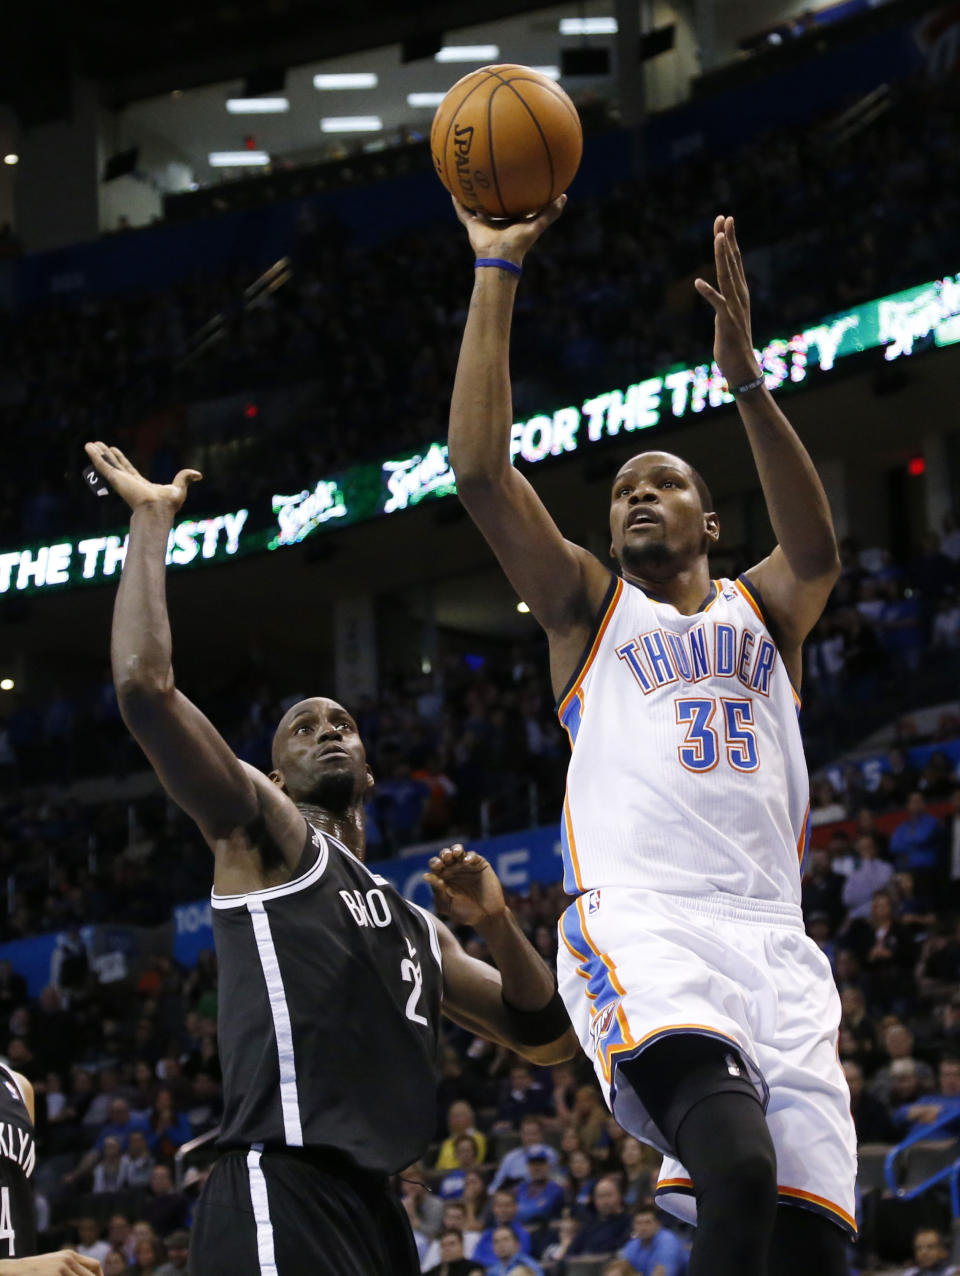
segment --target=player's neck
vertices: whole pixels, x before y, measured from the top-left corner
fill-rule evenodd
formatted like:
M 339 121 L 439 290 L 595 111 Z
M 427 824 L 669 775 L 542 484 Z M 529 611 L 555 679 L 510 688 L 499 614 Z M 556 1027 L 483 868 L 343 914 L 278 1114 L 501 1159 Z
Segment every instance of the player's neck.
M 697 612 L 709 598 L 711 591 L 711 580 L 708 561 L 704 558 L 692 566 L 664 577 L 648 574 L 636 574 L 627 569 L 623 570 L 624 579 L 638 586 L 654 598 L 673 605 L 681 614 L 691 615 Z
M 351 805 L 345 812 L 337 814 L 312 803 L 298 803 L 298 808 L 307 820 L 322 832 L 338 840 L 360 860 L 364 861 L 366 857 L 365 824 L 362 804 Z

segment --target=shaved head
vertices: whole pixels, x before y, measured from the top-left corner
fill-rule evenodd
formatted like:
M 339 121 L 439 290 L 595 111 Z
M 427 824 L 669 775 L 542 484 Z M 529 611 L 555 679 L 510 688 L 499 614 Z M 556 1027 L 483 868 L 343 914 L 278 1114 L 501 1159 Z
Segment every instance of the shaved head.
M 713 499 L 707 484 L 698 471 L 688 462 L 674 454 L 657 451 L 651 451 L 636 455 L 621 467 L 621 472 L 645 462 L 648 463 L 654 459 L 673 465 L 687 473 L 699 495 L 704 513 L 713 512 Z

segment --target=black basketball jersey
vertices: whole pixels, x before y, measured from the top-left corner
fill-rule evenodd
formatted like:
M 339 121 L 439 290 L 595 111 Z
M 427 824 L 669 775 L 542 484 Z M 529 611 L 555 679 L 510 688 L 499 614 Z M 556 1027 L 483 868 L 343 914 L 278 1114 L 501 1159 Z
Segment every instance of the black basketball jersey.
M 220 1146 L 278 1145 L 335 1148 L 366 1169 L 393 1173 L 419 1158 L 432 1138 L 435 1120 L 436 1059 L 442 982 L 440 949 L 433 919 L 406 901 L 386 879 L 373 875 L 344 845 L 306 824 L 306 846 L 295 877 L 286 884 L 241 895 L 212 895 L 212 916 L 219 971 L 218 1029 L 223 1080 L 224 1109 Z
M 33 1124 L 17 1080 L 5 1065 L 0 1064 L 0 1260 L 35 1256 L 37 1248 L 37 1229 L 33 1193 L 29 1180 L 34 1170 L 36 1159 Z

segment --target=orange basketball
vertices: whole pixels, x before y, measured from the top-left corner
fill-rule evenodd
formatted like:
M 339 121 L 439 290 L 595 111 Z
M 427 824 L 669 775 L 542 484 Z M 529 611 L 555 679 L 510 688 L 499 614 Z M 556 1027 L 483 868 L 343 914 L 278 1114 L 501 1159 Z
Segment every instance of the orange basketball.
M 582 129 L 577 110 L 564 90 L 548 77 L 523 65 L 506 64 L 484 67 L 465 76 L 450 89 L 436 111 L 431 132 L 431 149 L 437 173 L 444 185 L 465 207 L 498 218 L 518 218 L 536 212 L 564 192 L 576 173 L 582 154 Z

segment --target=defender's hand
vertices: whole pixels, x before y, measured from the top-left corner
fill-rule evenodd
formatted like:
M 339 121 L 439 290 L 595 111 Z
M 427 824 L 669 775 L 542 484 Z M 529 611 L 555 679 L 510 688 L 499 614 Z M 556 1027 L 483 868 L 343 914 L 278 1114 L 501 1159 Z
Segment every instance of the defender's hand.
M 35 1257 L 0 1261 L 0 1276 L 102 1276 L 102 1269 L 98 1260 L 77 1254 L 74 1250 L 66 1250 Z
M 157 484 L 149 481 L 140 474 L 119 448 L 109 447 L 101 442 L 90 442 L 84 445 L 86 453 L 97 471 L 129 506 L 133 510 L 148 504 L 165 506 L 175 513 L 183 504 L 190 484 L 199 480 L 203 477 L 198 471 L 190 469 L 180 470 L 171 484 Z
M 543 233 L 561 214 L 566 202 L 566 195 L 560 195 L 533 218 L 519 221 L 498 223 L 481 213 L 468 210 L 453 196 L 452 200 L 457 217 L 466 228 L 476 257 L 496 257 L 503 258 L 517 265 L 521 265 L 527 251 L 533 246 Z
M 432 886 L 438 911 L 450 917 L 455 923 L 478 926 L 502 914 L 506 908 L 502 887 L 493 869 L 487 860 L 473 851 L 465 851 L 462 845 L 457 844 L 442 851 L 428 862 L 430 870 L 423 879 Z
M 749 292 L 732 217 L 717 216 L 714 225 L 714 251 L 719 292 L 701 278 L 695 279 L 695 289 L 713 308 L 715 315 L 714 358 L 730 387 L 745 384 L 756 379 L 760 374 L 752 339 Z

